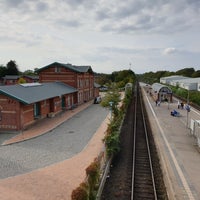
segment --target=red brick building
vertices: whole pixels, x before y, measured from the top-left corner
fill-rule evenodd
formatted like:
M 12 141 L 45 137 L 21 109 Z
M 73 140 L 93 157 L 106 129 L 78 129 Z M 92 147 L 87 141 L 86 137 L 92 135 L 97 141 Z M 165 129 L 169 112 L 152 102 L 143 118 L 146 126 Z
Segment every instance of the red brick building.
M 3 77 L 3 85 L 12 85 L 17 84 L 20 78 L 20 76 L 16 75 L 5 75 L 7 76 Z
M 22 130 L 26 128 L 30 125 L 34 123 L 39 119 L 48 117 L 52 117 L 62 111 L 71 109 L 76 106 L 90 100 L 99 95 L 98 87 L 95 87 L 94 78 L 94 74 L 90 66 L 76 66 L 69 64 L 53 63 L 38 70 L 39 78 L 39 83 L 30 83 L 10 85 L 4 86 L 0 86 L 0 131 L 17 131 Z
M 19 84 L 7 86 L 1 86 L 0 89 L 0 130 L 18 131 L 24 129 L 35 122 L 39 119 L 45 118 L 47 117 L 51 117 L 55 115 L 64 109 L 71 109 L 73 106 L 73 99 L 75 98 L 77 91 L 76 89 L 63 83 L 59 82 L 54 82 L 50 83 L 31 83 Z
M 4 85 L 11 85 L 18 84 L 21 77 L 22 78 L 27 82 L 25 83 L 30 83 L 37 82 L 39 81 L 39 77 L 37 76 L 23 75 L 24 76 L 16 75 L 6 75 L 6 76 L 2 78 L 2 80 L 1 84 Z
M 39 82 L 39 76 L 25 75 L 22 76 L 22 78 L 27 82 L 25 83 L 30 83 Z
M 59 81 L 67 84 L 77 89 L 78 91 L 77 97 L 74 100 L 78 105 L 89 100 L 94 99 L 94 97 L 99 95 L 98 90 L 99 89 L 95 89 L 94 84 L 94 74 L 91 67 L 89 66 L 76 66 L 69 64 L 64 64 L 55 62 L 42 68 L 38 70 L 39 76 L 39 82 L 43 83 L 44 82 L 50 82 Z

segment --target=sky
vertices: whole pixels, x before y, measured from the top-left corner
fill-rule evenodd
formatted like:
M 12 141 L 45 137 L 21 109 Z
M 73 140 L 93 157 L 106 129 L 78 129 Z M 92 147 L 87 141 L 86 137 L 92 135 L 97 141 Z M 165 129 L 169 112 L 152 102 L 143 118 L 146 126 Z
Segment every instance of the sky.
M 138 74 L 152 71 L 154 72 L 163 70 L 172 71 L 176 71 L 188 67 L 192 67 L 196 70 L 200 69 L 200 0 L 95 0 L 0 0 L 0 65 L 5 66 L 11 60 L 15 61 L 20 71 L 32 70 L 46 66 L 54 62 L 67 63 L 74 65 L 90 65 L 95 73 L 111 73 L 115 71 L 130 69 Z

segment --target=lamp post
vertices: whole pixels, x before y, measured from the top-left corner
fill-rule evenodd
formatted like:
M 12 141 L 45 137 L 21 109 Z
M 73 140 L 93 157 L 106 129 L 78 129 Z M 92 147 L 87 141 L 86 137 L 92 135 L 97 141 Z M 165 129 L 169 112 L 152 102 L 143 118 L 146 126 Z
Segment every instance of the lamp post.
M 186 128 L 190 128 L 188 127 L 189 121 L 188 123 L 189 119 L 189 114 L 190 110 L 189 101 L 189 87 L 188 89 L 187 102 L 186 106 L 185 107 L 185 108 L 187 112 L 187 119 Z
M 113 102 L 111 101 L 110 103 L 109 101 L 111 115 L 111 121 L 112 119 L 112 110 Z
M 172 95 L 172 93 L 170 92 L 167 93 L 168 97 L 167 95 L 168 99 L 168 111 L 170 108 L 170 102 L 171 100 L 170 95 Z
M 169 104 L 170 106 L 170 97 L 168 97 L 168 111 L 170 109 Z

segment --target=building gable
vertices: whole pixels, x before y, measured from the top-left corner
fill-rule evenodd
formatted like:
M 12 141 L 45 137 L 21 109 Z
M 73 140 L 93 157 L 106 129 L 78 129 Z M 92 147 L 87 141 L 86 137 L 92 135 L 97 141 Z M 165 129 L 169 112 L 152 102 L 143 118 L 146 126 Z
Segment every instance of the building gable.
M 59 68 L 63 67 L 70 70 L 71 71 L 73 71 L 79 73 L 84 73 L 88 72 L 89 73 L 93 73 L 91 66 L 77 66 L 67 63 L 69 64 L 58 63 L 60 62 L 56 62 L 52 63 L 37 70 L 38 74 L 39 73 L 45 70 L 50 68 L 54 68 L 56 70 L 57 68 L 59 73 Z

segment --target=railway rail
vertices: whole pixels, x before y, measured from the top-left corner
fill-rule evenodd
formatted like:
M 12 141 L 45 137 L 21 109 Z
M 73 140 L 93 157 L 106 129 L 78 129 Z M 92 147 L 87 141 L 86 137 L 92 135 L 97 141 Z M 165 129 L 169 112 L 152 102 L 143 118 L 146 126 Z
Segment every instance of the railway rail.
M 135 90 L 132 100 L 127 110 L 124 121 L 122 125 L 120 136 L 120 145 L 121 151 L 113 159 L 110 166 L 110 170 L 105 183 L 100 199 L 103 200 L 107 200 L 109 199 L 116 200 L 151 199 L 168 200 L 167 194 L 162 175 L 162 171 L 159 164 L 159 160 L 153 137 L 147 115 L 144 107 L 143 106 L 141 94 L 140 94 L 139 85 Z
M 153 168 L 152 164 L 151 155 L 149 144 L 147 128 L 144 115 L 144 109 L 141 96 L 139 90 L 140 89 L 136 89 L 137 93 L 135 100 L 135 107 L 134 128 L 134 132 L 133 159 L 133 164 L 132 181 L 131 200 L 136 199 L 153 199 L 157 200 L 156 186 L 155 185 Z

